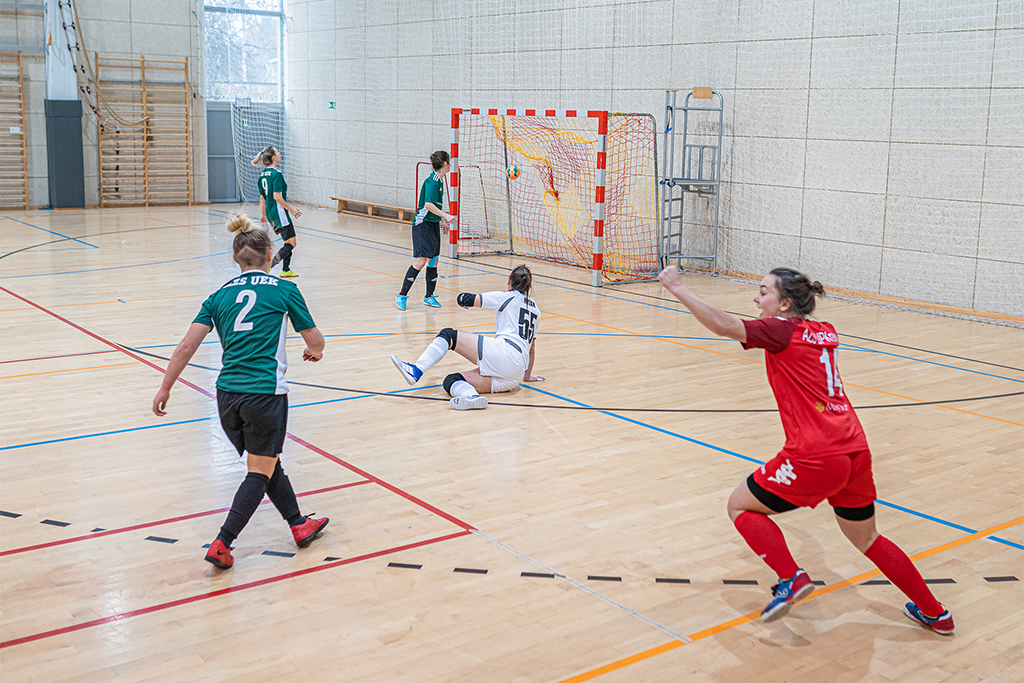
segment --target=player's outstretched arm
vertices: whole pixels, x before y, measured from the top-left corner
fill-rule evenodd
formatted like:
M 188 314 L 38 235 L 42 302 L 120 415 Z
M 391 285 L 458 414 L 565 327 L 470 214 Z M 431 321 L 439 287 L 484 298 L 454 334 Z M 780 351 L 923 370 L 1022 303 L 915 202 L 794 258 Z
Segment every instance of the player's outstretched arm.
M 458 305 L 464 308 L 480 307 L 482 304 L 480 295 L 468 293 L 460 293 L 457 298 Z
M 524 382 L 539 382 L 546 381 L 544 377 L 532 375 L 532 370 L 534 366 L 535 358 L 535 352 L 537 341 L 535 339 L 531 346 L 529 356 L 529 361 L 528 366 L 524 374 Z
M 692 312 L 695 318 L 704 326 L 712 332 L 718 335 L 734 339 L 742 343 L 746 343 L 746 329 L 740 319 L 727 313 L 723 310 L 703 300 L 681 283 L 677 266 L 671 264 L 659 274 L 658 278 L 662 285 Z
M 300 333 L 306 343 L 306 348 L 303 352 L 303 360 L 314 362 L 319 361 L 322 357 L 325 346 L 325 341 L 321 332 L 315 326 L 301 331 Z
M 153 400 L 153 412 L 158 416 L 166 415 L 165 410 L 171 388 L 190 361 L 201 344 L 212 328 L 204 324 L 193 322 L 185 336 L 174 351 L 166 369 L 161 386 Z

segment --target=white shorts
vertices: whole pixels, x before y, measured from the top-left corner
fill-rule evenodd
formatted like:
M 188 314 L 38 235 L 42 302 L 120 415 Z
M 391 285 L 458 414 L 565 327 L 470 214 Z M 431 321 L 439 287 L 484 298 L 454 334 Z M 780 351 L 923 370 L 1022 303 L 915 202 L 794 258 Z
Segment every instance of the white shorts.
M 525 344 L 522 340 L 512 341 L 505 338 L 493 338 L 480 335 L 478 339 L 478 365 L 482 375 L 490 377 L 492 393 L 500 393 L 509 391 L 519 385 L 523 378 L 529 362 L 528 351 L 524 351 Z

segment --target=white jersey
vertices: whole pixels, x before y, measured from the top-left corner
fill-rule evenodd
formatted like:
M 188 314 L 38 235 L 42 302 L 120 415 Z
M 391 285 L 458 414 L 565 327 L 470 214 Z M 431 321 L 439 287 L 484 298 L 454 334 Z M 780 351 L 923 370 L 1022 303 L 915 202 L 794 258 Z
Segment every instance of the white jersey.
M 480 295 L 482 306 L 496 310 L 496 328 L 495 337 L 513 342 L 515 347 L 520 349 L 524 354 L 528 354 L 536 335 L 537 325 L 540 315 L 539 309 L 534 301 L 517 290 L 488 292 Z

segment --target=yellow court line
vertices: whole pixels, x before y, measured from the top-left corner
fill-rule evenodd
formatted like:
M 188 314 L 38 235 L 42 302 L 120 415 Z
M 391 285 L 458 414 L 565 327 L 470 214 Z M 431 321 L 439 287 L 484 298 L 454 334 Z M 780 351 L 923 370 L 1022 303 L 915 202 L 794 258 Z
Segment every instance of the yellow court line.
M 764 362 L 745 357 L 713 350 L 653 335 L 644 335 L 634 331 L 617 328 L 588 320 L 575 318 L 560 314 L 551 313 L 550 315 L 632 335 L 655 339 L 681 346 L 710 353 L 761 365 L 765 365 Z M 941 404 L 934 404 L 936 407 L 1004 423 L 1011 425 L 1024 427 L 1024 424 L 987 415 L 964 410 Z M 844 386 L 849 386 L 868 391 L 924 404 L 924 399 L 908 397 L 878 389 L 843 381 Z
M 681 641 L 672 641 L 563 680 L 559 683 L 581 683 L 649 659 L 689 644 Z M 915 562 L 994 534 L 1007 528 L 1024 523 L 1024 515 L 954 540 L 931 549 L 910 556 L 911 561 Z M 689 635 L 691 643 L 713 636 L 758 619 L 760 611 L 756 611 Z M 881 574 L 881 570 L 875 569 L 825 587 L 817 589 L 800 603 L 820 598 L 847 586 L 858 584 Z

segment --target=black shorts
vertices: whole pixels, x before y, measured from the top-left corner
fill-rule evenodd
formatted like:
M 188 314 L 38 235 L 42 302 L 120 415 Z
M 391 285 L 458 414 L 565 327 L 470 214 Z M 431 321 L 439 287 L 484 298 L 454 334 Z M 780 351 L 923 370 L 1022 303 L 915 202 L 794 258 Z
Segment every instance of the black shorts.
M 440 255 L 440 223 L 436 223 L 424 221 L 413 226 L 412 230 L 413 244 L 413 254 L 414 258 L 432 258 Z
M 296 237 L 296 233 L 294 227 L 291 223 L 287 225 L 280 228 L 276 227 L 273 228 L 275 233 L 285 240 L 291 239 Z
M 251 454 L 272 457 L 279 455 L 282 451 L 287 428 L 287 394 L 261 394 L 228 392 L 218 389 L 217 396 L 221 425 L 229 439 L 241 455 L 245 450 Z

